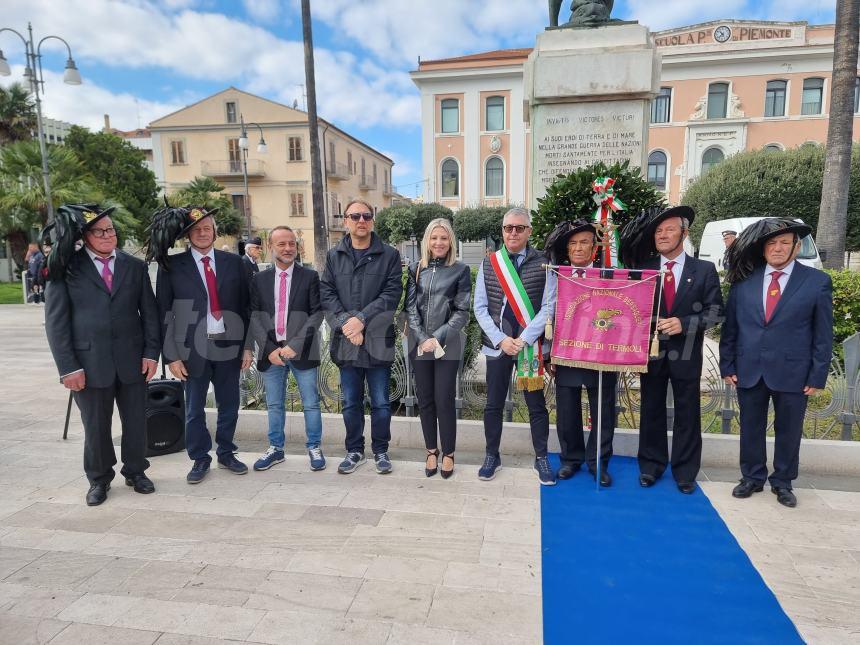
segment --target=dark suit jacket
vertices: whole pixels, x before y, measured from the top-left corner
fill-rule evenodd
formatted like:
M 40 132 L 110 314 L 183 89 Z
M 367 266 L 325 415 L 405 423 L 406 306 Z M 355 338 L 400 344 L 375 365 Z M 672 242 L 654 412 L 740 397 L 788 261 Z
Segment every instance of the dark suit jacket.
M 196 265 L 192 252 L 188 251 L 171 256 L 169 272 L 159 268 L 156 289 L 156 297 L 163 329 L 163 355 L 167 363 L 183 359 L 190 375 L 198 377 L 202 374 L 206 360 L 232 360 L 241 361 L 242 351 L 246 346 L 249 317 L 249 287 L 247 277 L 240 257 L 235 254 L 214 250 L 217 292 L 225 324 L 225 339 L 216 341 L 217 355 L 210 356 L 210 344 L 206 341 L 208 304 L 206 287 Z
M 765 324 L 763 299 L 764 267 L 757 269 L 749 278 L 732 286 L 726 309 L 726 319 L 721 332 L 720 351 L 720 369 L 723 376 L 737 375 L 737 386 L 743 388 L 754 387 L 762 377 L 769 389 L 786 392 L 801 392 L 805 386 L 820 388 L 825 386 L 830 367 L 833 339 L 832 284 L 830 275 L 796 262 L 785 289 L 769 322 Z
M 125 384 L 144 382 L 141 365 L 142 358 L 159 359 L 160 335 L 158 312 L 146 263 L 117 249 L 114 267 L 113 288 L 110 292 L 85 249 L 81 249 L 73 255 L 63 278 L 48 282 L 46 292 L 45 325 L 48 340 L 60 377 L 84 368 L 87 387 L 103 388 L 113 385 L 117 377 Z
M 671 336 L 660 334 L 660 357 L 650 362 L 669 359 L 671 376 L 678 378 L 699 378 L 702 369 L 703 359 L 702 350 L 705 331 L 720 322 L 722 316 L 723 300 L 717 272 L 713 263 L 686 255 L 681 278 L 676 288 L 676 293 L 671 311 L 667 309 L 665 298 L 660 298 L 659 318 L 678 317 L 682 325 L 682 333 Z M 644 264 L 641 269 L 660 270 L 660 259 L 658 255 Z M 655 302 L 659 295 L 659 291 L 655 289 Z
M 253 277 L 260 272 L 259 266 L 250 259 L 247 255 L 241 256 L 243 267 L 245 269 L 249 284 Z
M 308 369 L 320 365 L 319 328 L 324 316 L 320 304 L 319 276 L 316 271 L 294 264 L 290 284 L 287 312 L 286 331 L 287 345 L 297 353 L 297 357 L 290 361 L 297 369 Z M 272 267 L 255 275 L 251 284 L 251 334 L 260 349 L 257 364 L 259 371 L 266 371 L 271 364 L 268 359 L 269 354 L 277 348 L 275 324 L 275 301 L 274 294 L 276 275 L 276 268 Z

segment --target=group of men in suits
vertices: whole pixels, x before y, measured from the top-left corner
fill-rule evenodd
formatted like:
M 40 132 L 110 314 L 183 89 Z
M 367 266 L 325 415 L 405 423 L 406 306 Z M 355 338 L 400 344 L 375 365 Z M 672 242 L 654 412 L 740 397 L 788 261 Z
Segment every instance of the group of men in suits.
M 364 393 L 370 390 L 372 447 L 378 473 L 390 473 L 388 383 L 393 356 L 393 316 L 401 294 L 399 257 L 373 233 L 373 209 L 359 200 L 347 206 L 349 234 L 328 256 L 324 277 L 295 263 L 298 241 L 289 226 L 275 227 L 268 236 L 274 266 L 261 272 L 237 255 L 213 249 L 218 232 L 213 212 L 199 207 L 165 209 L 154 217 L 148 257 L 159 262 L 156 292 L 151 289 L 146 263 L 119 250 L 109 210 L 92 204 L 60 207 L 46 301 L 46 334 L 62 380 L 80 407 L 85 433 L 84 466 L 90 485 L 86 503 L 96 506 L 106 499 L 116 462 L 110 430 L 115 403 L 123 423 L 121 473 L 137 493 L 152 493 L 155 486 L 145 474 L 145 383 L 154 376 L 160 353 L 172 375 L 186 384 L 186 448 L 193 463 L 187 483 L 200 483 L 210 470 L 212 441 L 204 412 L 210 384 L 218 406 L 215 437 L 217 465 L 239 475 L 247 473 L 233 441 L 238 417 L 240 372 L 250 366 L 256 346 L 269 410 L 269 448 L 253 466 L 262 471 L 284 460 L 284 400 L 288 373 L 295 376 L 302 397 L 311 470 L 324 469 L 318 384 L 319 328 L 325 311 L 335 332 L 331 353 L 342 374 L 347 454 L 338 471 L 349 474 L 364 462 Z M 733 247 L 730 293 L 720 345 L 722 375 L 738 389 L 741 418 L 741 481 L 733 493 L 741 499 L 761 490 L 767 477 L 765 436 L 769 401 L 775 405 L 776 452 L 770 482 L 780 504 L 795 506 L 791 483 L 797 476 L 802 423 L 808 397 L 824 386 L 832 347 L 832 294 L 828 275 L 795 262 L 801 239 L 810 230 L 789 220 L 770 218 L 762 228 L 745 230 Z M 662 281 L 655 297 L 655 322 L 661 349 L 641 378 L 642 406 L 638 457 L 641 487 L 652 487 L 669 467 L 680 492 L 691 495 L 701 463 L 700 385 L 704 331 L 722 320 L 723 302 L 715 266 L 688 255 L 683 248 L 694 213 L 685 206 L 643 213 L 638 238 L 642 269 L 660 269 Z M 543 372 L 518 360 L 528 346 L 541 346 L 543 325 L 554 309 L 558 284 L 546 280 L 541 257 L 528 243 L 532 228 L 528 211 L 513 208 L 502 220 L 507 273 L 484 264 L 477 277 L 475 308 L 487 361 L 488 401 L 484 416 L 488 453 L 478 478 L 491 480 L 500 467 L 501 411 L 514 368 L 527 383 Z M 604 379 L 602 401 L 597 396 L 597 373 L 583 368 L 547 366 L 557 380 L 562 468 L 554 473 L 546 457 L 549 420 L 541 387 L 526 390 L 536 456 L 535 469 L 542 485 L 573 477 L 584 462 L 603 487 L 613 483 L 608 469 L 615 423 L 615 381 Z M 552 263 L 591 267 L 599 239 L 594 224 L 580 220 L 566 225 L 546 248 Z M 585 387 L 592 411 L 602 406 L 601 464 L 598 470 L 595 432 L 585 444 L 579 398 Z M 505 280 L 519 284 L 521 303 L 532 312 L 526 321 L 508 300 L 512 293 Z M 673 441 L 669 453 L 666 397 L 670 384 L 674 395 Z M 184 236 L 189 250 L 171 256 L 167 251 Z
M 768 218 L 741 234 L 728 259 L 732 268 L 726 276 L 732 284 L 726 310 L 715 265 L 688 255 L 683 248 L 695 213 L 687 206 L 645 211 L 632 225 L 630 268 L 660 270 L 660 284 L 655 293 L 654 324 L 659 340 L 659 354 L 650 358 L 646 372 L 641 375 L 641 406 L 638 457 L 640 486 L 650 489 L 669 467 L 679 492 L 694 494 L 702 457 L 701 416 L 701 382 L 705 330 L 723 321 L 719 363 L 726 382 L 737 387 L 741 427 L 740 456 L 742 479 L 732 494 L 743 499 L 763 489 L 767 474 L 766 434 L 769 402 L 775 404 L 775 454 L 770 483 L 779 503 L 792 508 L 797 503 L 791 487 L 798 474 L 799 452 L 808 397 L 825 386 L 832 349 L 832 289 L 829 275 L 796 262 L 801 239 L 812 232 L 809 227 L 785 218 Z M 595 370 L 548 364 L 548 371 L 555 377 L 561 468 L 554 474 L 545 461 L 546 445 L 542 393 L 526 392 L 530 420 L 536 453 L 535 470 L 542 485 L 575 476 L 583 463 L 603 487 L 613 484 L 608 469 L 616 417 L 616 374 L 604 372 L 602 400 L 598 395 L 598 374 Z M 508 322 L 506 292 L 499 291 L 496 316 L 489 315 L 493 294 L 479 279 L 489 274 L 481 268 L 476 295 L 476 316 L 484 333 L 484 354 L 514 357 L 528 341 L 523 330 Z M 570 264 L 576 277 L 592 266 L 598 248 L 598 230 L 592 222 L 580 220 L 561 223 L 545 242 L 546 257 L 553 265 Z M 488 391 L 501 393 L 488 402 L 484 417 L 488 453 L 478 477 L 491 480 L 501 465 L 498 449 L 499 410 L 510 379 L 510 368 L 500 375 L 488 367 Z M 510 210 L 503 220 L 505 249 L 508 254 L 530 257 L 528 212 Z M 554 315 L 558 281 L 552 273 L 543 292 L 526 293 L 539 321 Z M 583 387 L 587 392 L 593 423 L 601 410 L 601 463 L 598 469 L 596 431 L 585 442 L 580 401 Z M 667 393 L 671 385 L 674 414 L 670 453 Z

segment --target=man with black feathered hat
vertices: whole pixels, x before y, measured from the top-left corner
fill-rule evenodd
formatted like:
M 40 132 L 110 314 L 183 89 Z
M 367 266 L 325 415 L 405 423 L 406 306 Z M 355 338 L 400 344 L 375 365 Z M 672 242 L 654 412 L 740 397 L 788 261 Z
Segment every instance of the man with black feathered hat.
M 736 386 L 740 413 L 740 463 L 742 479 L 732 492 L 736 498 L 746 498 L 762 490 L 767 479 L 780 504 L 795 508 L 797 501 L 791 486 L 797 476 L 804 417 L 809 397 L 825 387 L 829 371 L 833 341 L 832 280 L 826 273 L 796 262 L 801 239 L 812 232 L 809 226 L 788 218 L 765 218 L 746 228 L 728 250 L 729 268 L 727 279 L 731 284 L 720 342 L 720 371 L 726 382 Z M 769 402 L 774 406 L 774 450 L 773 469 L 768 479 L 766 440 Z
M 61 205 L 49 233 L 54 250 L 48 257 L 45 322 L 46 334 L 63 385 L 71 391 L 81 414 L 84 430 L 84 469 L 90 485 L 85 502 L 92 507 L 104 502 L 113 479 L 116 460 L 111 431 L 114 403 L 118 408 L 122 422 L 121 456 L 123 463 L 121 473 L 137 493 L 154 493 L 154 485 L 144 473 L 150 464 L 145 458 L 146 440 L 145 416 L 146 384 L 155 374 L 159 353 L 160 339 L 158 313 L 146 264 L 118 249 L 116 232 L 110 217 L 113 208 L 102 208 L 95 204 Z M 75 250 L 80 240 L 84 246 Z
M 628 267 L 663 271 L 662 285 L 657 294 L 659 306 L 656 317 L 656 327 L 660 341 L 658 357 L 650 359 L 647 372 L 640 375 L 642 407 L 640 418 L 640 438 L 638 456 L 641 487 L 654 486 L 671 461 L 673 477 L 680 492 L 691 495 L 696 489 L 695 481 L 700 468 L 702 445 L 701 433 L 700 384 L 703 362 L 704 331 L 720 321 L 723 304 L 718 275 L 713 263 L 700 260 L 685 253 L 684 245 L 695 211 L 684 205 L 667 209 L 649 209 L 628 224 L 623 233 L 621 243 L 622 260 Z M 668 448 L 667 392 L 670 383 L 673 391 L 674 416 L 671 460 Z
M 608 463 L 611 457 L 616 417 L 616 394 L 617 372 L 604 372 L 603 398 L 599 401 L 598 374 L 596 370 L 575 367 L 548 365 L 548 369 L 554 376 L 556 384 L 557 418 L 557 429 L 561 451 L 560 459 L 561 465 L 557 474 L 559 479 L 571 479 L 585 462 L 592 477 L 596 477 L 597 465 L 597 433 L 593 427 L 597 422 L 598 405 L 602 406 L 600 485 L 610 487 L 613 482 L 608 470 Z M 583 219 L 561 222 L 548 236 L 544 245 L 546 258 L 555 266 L 568 265 L 573 267 L 572 278 L 585 278 L 585 269 L 592 267 L 597 249 L 597 231 L 594 224 Z M 587 391 L 592 427 L 586 446 L 583 429 L 581 399 L 583 387 Z M 557 294 L 558 275 L 550 273 L 547 287 L 553 294 Z M 554 314 L 557 295 L 552 298 L 549 316 Z
M 186 478 L 189 485 L 201 482 L 210 471 L 212 439 L 206 423 L 205 409 L 210 383 L 213 387 L 218 410 L 215 437 L 218 466 L 239 475 L 247 473 L 247 466 L 236 458 L 237 446 L 233 443 L 240 403 L 239 381 L 242 370 L 249 367 L 253 359 L 248 332 L 250 297 L 248 279 L 239 255 L 213 249 L 218 230 L 213 216 L 216 211 L 194 206 L 174 208 L 168 206 L 153 215 L 147 257 L 159 262 L 156 295 L 163 328 L 164 344 L 164 359 L 173 375 L 185 383 L 186 411 L 186 449 L 194 464 Z M 168 255 L 176 240 L 186 235 L 191 248 L 183 253 Z

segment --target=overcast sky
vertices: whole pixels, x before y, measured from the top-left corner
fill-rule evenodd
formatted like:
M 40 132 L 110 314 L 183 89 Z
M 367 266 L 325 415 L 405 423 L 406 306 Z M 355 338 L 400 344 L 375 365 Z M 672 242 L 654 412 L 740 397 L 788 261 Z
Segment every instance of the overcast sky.
M 109 113 L 113 127 L 130 130 L 232 85 L 290 105 L 297 98 L 301 107 L 304 76 L 299 0 L 1 0 L 0 25 L 23 31 L 30 20 L 37 40 L 49 34 L 67 39 L 85 82 L 80 86 L 67 86 L 60 82 L 66 54 L 57 41 L 47 41 L 44 64 L 47 87 L 44 115 L 97 129 L 102 126 L 104 113 Z M 453 56 L 494 49 L 533 46 L 535 34 L 547 24 L 547 0 L 312 0 L 318 101 L 320 115 L 396 160 L 393 182 L 404 195 L 415 196 L 423 179 L 420 161 L 420 109 L 418 93 L 407 73 L 417 66 L 417 60 Z M 614 17 L 637 20 L 655 30 L 718 19 L 806 20 L 813 24 L 834 22 L 835 0 L 616 0 Z M 24 45 L 11 33 L 0 34 L 0 47 L 14 67 L 12 76 L 0 79 L 3 85 L 20 79 Z

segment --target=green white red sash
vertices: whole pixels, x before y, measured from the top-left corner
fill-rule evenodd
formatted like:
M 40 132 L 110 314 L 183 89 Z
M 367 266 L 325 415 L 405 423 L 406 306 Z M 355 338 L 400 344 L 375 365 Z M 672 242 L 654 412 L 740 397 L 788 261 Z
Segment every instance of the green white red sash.
M 501 249 L 489 257 L 492 268 L 505 294 L 509 306 L 523 330 L 528 326 L 535 314 L 534 309 L 520 278 L 503 244 Z M 517 388 L 521 390 L 534 391 L 544 389 L 544 371 L 539 339 L 532 345 L 526 345 L 517 356 Z

